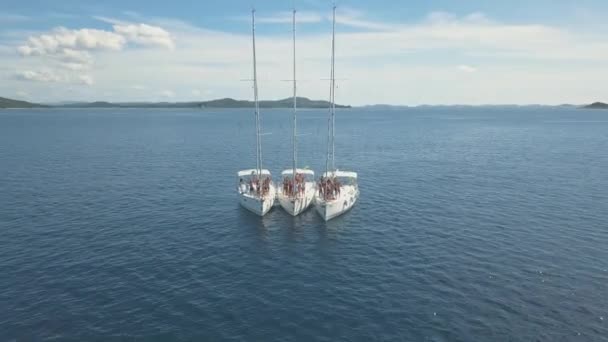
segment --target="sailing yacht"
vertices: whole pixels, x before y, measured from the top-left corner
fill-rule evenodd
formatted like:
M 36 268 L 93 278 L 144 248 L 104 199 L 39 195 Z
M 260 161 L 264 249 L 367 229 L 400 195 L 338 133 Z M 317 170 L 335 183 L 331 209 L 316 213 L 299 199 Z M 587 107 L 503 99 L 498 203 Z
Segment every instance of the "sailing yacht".
M 296 216 L 307 209 L 313 201 L 315 193 L 314 172 L 311 170 L 297 168 L 297 115 L 296 60 L 296 45 L 295 40 L 296 28 L 295 24 L 296 16 L 296 11 L 294 8 L 293 13 L 293 113 L 292 160 L 292 168 L 284 170 L 281 174 L 284 180 L 279 188 L 277 197 L 281 206 L 291 215 Z
M 331 61 L 329 115 L 328 124 L 328 139 L 327 144 L 326 167 L 325 171 L 319 180 L 314 200 L 316 210 L 325 221 L 330 220 L 350 210 L 355 204 L 359 196 L 359 192 L 356 172 L 338 170 L 335 166 L 335 28 L 336 8 L 334 5 L 333 10 L 332 37 L 332 50 Z
M 257 77 L 256 54 L 255 29 L 255 10 L 252 10 L 252 35 L 253 57 L 253 78 L 254 100 L 254 110 L 256 137 L 256 169 L 241 170 L 237 174 L 237 192 L 239 196 L 240 204 L 245 208 L 260 216 L 265 215 L 273 206 L 276 195 L 276 190 L 269 170 L 263 169 L 262 162 L 261 128 L 259 107 Z

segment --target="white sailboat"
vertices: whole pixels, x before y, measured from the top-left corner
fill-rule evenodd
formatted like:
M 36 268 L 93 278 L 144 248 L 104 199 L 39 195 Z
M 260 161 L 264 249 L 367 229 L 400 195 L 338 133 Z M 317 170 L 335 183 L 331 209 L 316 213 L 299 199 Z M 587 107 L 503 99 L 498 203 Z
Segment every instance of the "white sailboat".
M 254 91 L 255 117 L 256 141 L 256 169 L 241 170 L 237 174 L 237 191 L 240 203 L 243 207 L 258 215 L 263 216 L 272 208 L 276 195 L 276 190 L 269 170 L 263 169 L 262 162 L 261 128 L 258 95 L 256 55 L 255 32 L 255 10 L 252 10 L 252 35 L 253 57 L 253 87 Z
M 320 178 L 315 196 L 315 206 L 316 210 L 325 221 L 332 219 L 346 212 L 354 206 L 359 196 L 359 192 L 357 180 L 357 173 L 349 171 L 340 171 L 335 168 L 335 28 L 336 6 L 333 7 L 332 40 L 331 73 L 330 76 L 330 103 L 328 125 L 328 137 L 326 163 L 326 170 Z
M 292 141 L 293 153 L 292 168 L 282 171 L 283 182 L 278 188 L 278 200 L 282 207 L 291 215 L 296 216 L 307 209 L 313 201 L 315 193 L 314 171 L 306 169 L 301 169 L 297 168 L 297 108 L 296 67 L 296 48 L 295 37 L 296 27 L 295 25 L 296 11 L 294 8 L 293 13 L 293 134 Z

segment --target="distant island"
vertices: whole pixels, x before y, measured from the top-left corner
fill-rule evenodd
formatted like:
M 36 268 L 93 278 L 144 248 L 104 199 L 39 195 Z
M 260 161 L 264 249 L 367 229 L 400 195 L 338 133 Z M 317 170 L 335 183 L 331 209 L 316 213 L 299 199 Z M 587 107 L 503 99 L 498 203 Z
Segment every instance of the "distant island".
M 203 109 L 208 108 L 212 109 L 229 108 L 253 108 L 253 102 L 248 100 L 238 100 L 230 98 L 217 99 L 208 101 L 168 102 L 109 102 L 105 101 L 85 102 L 68 102 L 49 104 L 42 104 L 0 97 L 0 109 L 27 108 L 155 108 L 160 109 L 183 108 L 199 108 Z M 392 110 L 416 108 L 468 108 L 481 107 L 504 108 L 539 107 L 552 107 L 592 109 L 608 109 L 608 104 L 601 102 L 596 102 L 589 105 L 575 105 L 571 104 L 553 105 L 520 105 L 508 104 L 498 105 L 494 104 L 482 105 L 414 105 L 416 106 L 380 104 L 362 106 L 361 108 L 376 110 Z M 324 100 L 314 100 L 304 97 L 297 97 L 297 106 L 300 108 L 306 108 L 321 109 L 329 107 L 329 102 Z M 293 98 L 286 98 L 278 100 L 263 100 L 259 102 L 260 108 L 292 108 L 293 104 Z M 336 104 L 336 108 L 351 108 L 351 105 L 340 105 Z
M 103 101 L 89 102 L 75 102 L 49 105 L 45 105 L 10 99 L 0 97 L 0 108 L 253 108 L 253 102 L 245 100 L 236 100 L 231 98 L 227 98 L 208 101 L 176 102 L 107 102 Z M 259 102 L 260 108 L 291 108 L 293 105 L 293 98 L 287 98 L 279 100 L 264 100 Z M 297 97 L 297 104 L 299 108 L 328 108 L 330 102 L 322 100 L 313 100 L 303 97 Z M 350 105 L 336 105 L 336 108 L 351 108 Z
M 48 106 L 17 100 L 0 97 L 0 108 L 47 108 Z
M 583 107 L 581 108 L 588 109 L 608 109 L 608 104 L 600 102 L 596 102 L 589 105 Z

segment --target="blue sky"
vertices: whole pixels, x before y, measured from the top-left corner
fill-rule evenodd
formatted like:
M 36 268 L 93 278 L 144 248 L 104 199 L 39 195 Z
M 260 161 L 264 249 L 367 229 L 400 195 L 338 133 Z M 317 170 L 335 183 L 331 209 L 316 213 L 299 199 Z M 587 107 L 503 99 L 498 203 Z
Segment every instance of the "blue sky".
M 0 96 L 47 102 L 72 100 L 157 101 L 199 100 L 223 97 L 251 98 L 250 84 L 239 80 L 251 78 L 249 10 L 256 6 L 258 22 L 260 95 L 266 100 L 290 96 L 290 87 L 282 81 L 290 76 L 290 11 L 295 1 L 204 1 L 194 2 L 114 1 L 23 1 L 3 0 L 0 22 Z M 583 103 L 606 99 L 605 81 L 608 77 L 608 29 L 605 18 L 608 13 L 608 2 L 595 0 L 571 1 L 552 0 L 515 1 L 368 1 L 338 1 L 337 76 L 343 80 L 338 83 L 337 102 L 357 105 L 379 103 L 416 105 L 420 104 Z M 330 1 L 298 0 L 298 67 L 300 95 L 315 98 L 327 98 L 327 86 L 322 79 L 327 77 L 329 57 Z

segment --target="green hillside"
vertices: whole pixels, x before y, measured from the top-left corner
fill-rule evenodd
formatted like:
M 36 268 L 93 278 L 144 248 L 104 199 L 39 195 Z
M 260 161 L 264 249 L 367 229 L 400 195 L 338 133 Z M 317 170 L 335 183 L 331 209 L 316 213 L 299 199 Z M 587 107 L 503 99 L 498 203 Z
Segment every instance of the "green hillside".
M 28 102 L 24 101 L 17 100 L 0 97 L 0 108 L 39 108 L 48 107 L 43 105 Z
M 72 103 L 52 106 L 54 107 L 69 108 L 198 108 L 253 108 L 253 102 L 245 100 L 237 100 L 230 98 L 223 98 L 214 100 L 198 102 L 129 102 L 116 103 L 99 101 L 87 103 Z M 293 107 L 292 97 L 280 100 L 268 100 L 260 101 L 260 108 L 289 108 Z M 297 97 L 297 104 L 299 108 L 326 108 L 330 105 L 328 101 L 318 100 L 312 100 L 302 97 Z M 350 108 L 350 106 L 336 105 L 337 108 Z

